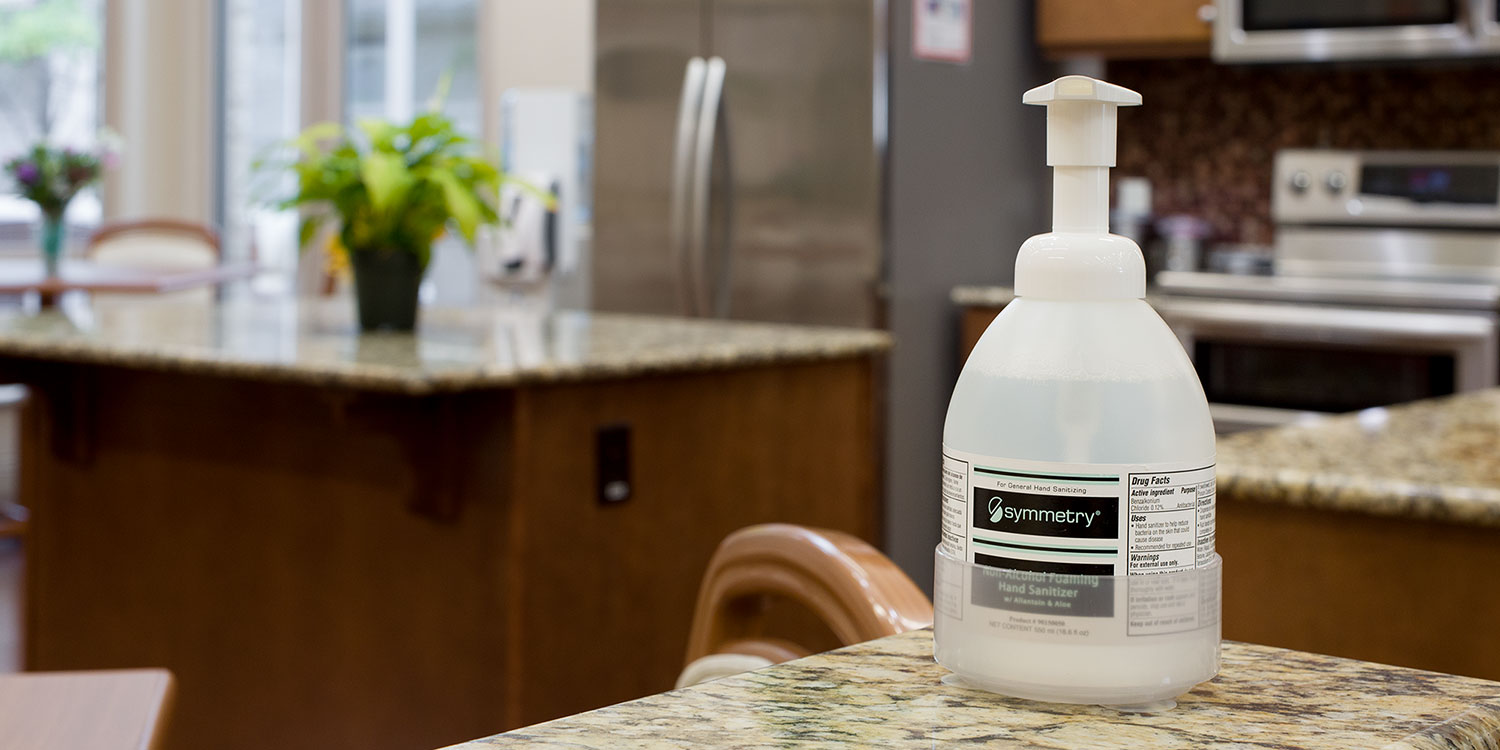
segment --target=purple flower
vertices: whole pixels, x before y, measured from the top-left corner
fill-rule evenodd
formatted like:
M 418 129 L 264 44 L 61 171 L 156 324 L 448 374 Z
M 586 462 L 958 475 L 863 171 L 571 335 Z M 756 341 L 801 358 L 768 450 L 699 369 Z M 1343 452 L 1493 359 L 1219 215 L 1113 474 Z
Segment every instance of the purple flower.
M 39 176 L 39 170 L 35 164 L 29 162 L 25 162 L 17 166 L 16 171 L 16 176 L 19 182 L 28 186 L 34 183 Z

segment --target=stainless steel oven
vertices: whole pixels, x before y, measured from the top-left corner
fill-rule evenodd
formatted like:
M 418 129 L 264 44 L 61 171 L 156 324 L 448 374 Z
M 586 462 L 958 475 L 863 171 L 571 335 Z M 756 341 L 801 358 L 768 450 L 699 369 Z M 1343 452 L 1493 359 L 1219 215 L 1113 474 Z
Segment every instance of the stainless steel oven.
M 1290 422 L 1320 414 L 1351 411 L 1500 385 L 1500 152 L 1365 152 L 1288 150 L 1277 155 L 1272 204 L 1277 231 L 1271 275 L 1177 272 L 1159 273 L 1152 302 L 1183 342 L 1197 368 L 1221 432 Z
M 1346 412 L 1489 387 L 1497 384 L 1497 321 L 1494 312 L 1401 310 L 1272 302 L 1176 299 L 1153 300 L 1159 312 L 1178 335 L 1195 364 L 1220 433 L 1288 423 L 1330 413 Z
M 1216 0 L 1213 52 L 1215 59 L 1227 62 L 1244 62 L 1461 57 L 1500 54 L 1500 4 L 1495 0 Z

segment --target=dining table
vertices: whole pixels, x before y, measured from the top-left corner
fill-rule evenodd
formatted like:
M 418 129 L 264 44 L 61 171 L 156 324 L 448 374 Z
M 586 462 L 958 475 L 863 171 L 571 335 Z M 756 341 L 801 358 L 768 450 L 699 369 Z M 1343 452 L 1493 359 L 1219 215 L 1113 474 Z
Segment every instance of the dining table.
M 73 291 L 122 294 L 163 294 L 250 278 L 259 270 L 255 263 L 231 262 L 204 268 L 151 268 L 111 265 L 80 258 L 63 259 L 56 275 L 48 275 L 39 259 L 32 257 L 0 258 L 0 294 L 12 295 L 38 292 L 44 307 L 53 306 L 62 294 Z

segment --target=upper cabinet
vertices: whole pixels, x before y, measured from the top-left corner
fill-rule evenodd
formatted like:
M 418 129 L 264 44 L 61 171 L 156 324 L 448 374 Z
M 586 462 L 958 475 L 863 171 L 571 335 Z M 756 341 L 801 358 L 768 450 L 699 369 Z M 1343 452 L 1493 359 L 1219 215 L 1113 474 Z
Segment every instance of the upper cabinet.
M 1100 55 L 1110 58 L 1185 57 L 1207 57 L 1210 53 L 1215 8 L 1211 0 L 1037 0 L 1037 37 L 1039 46 L 1048 58 L 1058 58 L 1081 54 Z

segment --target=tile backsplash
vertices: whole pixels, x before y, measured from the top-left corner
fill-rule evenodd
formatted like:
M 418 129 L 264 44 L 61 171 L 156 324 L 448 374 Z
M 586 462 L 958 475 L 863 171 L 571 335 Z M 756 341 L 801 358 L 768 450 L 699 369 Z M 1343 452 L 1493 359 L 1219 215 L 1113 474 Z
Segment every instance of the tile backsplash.
M 1144 176 L 1151 180 L 1156 215 L 1187 213 L 1209 221 L 1216 241 L 1260 244 L 1272 241 L 1269 199 L 1273 155 L 1284 147 L 1319 147 L 1349 149 L 1500 149 L 1500 64 L 1337 67 L 1329 66 L 1226 66 L 1200 60 L 1116 61 L 1108 65 L 1108 80 L 1141 92 L 1146 106 L 1121 110 L 1116 176 Z

